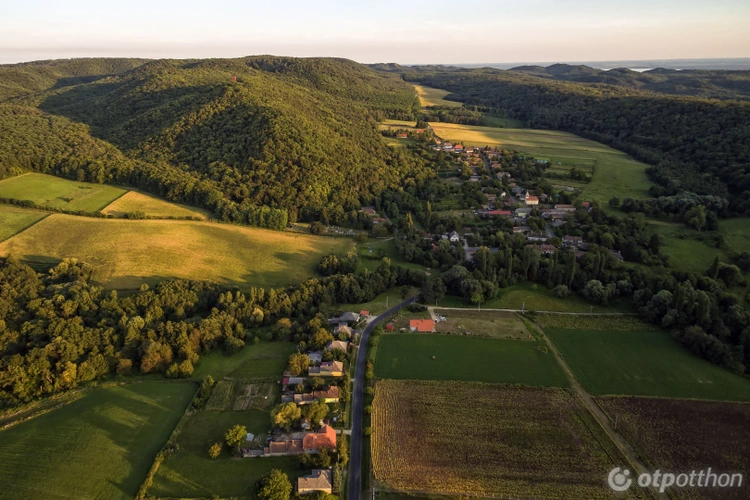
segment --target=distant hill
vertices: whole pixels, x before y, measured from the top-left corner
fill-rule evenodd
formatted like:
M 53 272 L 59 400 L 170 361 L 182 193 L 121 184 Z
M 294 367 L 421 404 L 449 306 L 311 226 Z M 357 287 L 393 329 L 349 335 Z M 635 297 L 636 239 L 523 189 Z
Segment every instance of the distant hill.
M 56 61 L 0 66 L 0 130 L 8 133 L 0 147 L 0 176 L 26 168 L 93 181 L 127 183 L 173 200 L 203 206 L 230 220 L 253 223 L 250 206 L 267 206 L 289 211 L 291 217 L 315 218 L 324 206 L 334 210 L 333 218 L 370 201 L 385 188 L 397 186 L 404 172 L 420 166 L 422 160 L 388 146 L 376 129 L 375 120 L 386 118 L 411 119 L 419 106 L 414 89 L 399 76 L 386 74 L 345 59 L 258 56 L 235 59 L 177 60 L 149 60 L 103 59 Z

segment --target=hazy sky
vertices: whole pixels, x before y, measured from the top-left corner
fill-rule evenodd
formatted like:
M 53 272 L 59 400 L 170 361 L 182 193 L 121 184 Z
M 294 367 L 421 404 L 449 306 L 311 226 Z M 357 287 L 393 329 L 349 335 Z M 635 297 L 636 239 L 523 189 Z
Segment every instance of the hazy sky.
M 97 56 L 184 57 L 235 57 L 253 54 L 348 57 L 360 62 L 437 63 L 488 63 L 732 57 L 750 57 L 750 0 L 524 0 L 402 1 L 380 0 L 319 1 L 185 0 L 178 1 L 134 0 L 119 2 L 80 0 L 0 0 L 0 62 L 5 63 L 51 58 Z

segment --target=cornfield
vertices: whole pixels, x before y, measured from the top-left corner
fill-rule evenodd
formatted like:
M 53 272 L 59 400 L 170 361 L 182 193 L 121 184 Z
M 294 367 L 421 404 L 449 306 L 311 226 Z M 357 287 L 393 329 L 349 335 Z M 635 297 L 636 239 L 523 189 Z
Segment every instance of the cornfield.
M 635 491 L 617 496 L 606 486 L 606 475 L 615 466 L 625 462 L 575 395 L 562 389 L 521 387 L 474 383 L 383 380 L 376 384 L 372 418 L 372 464 L 375 478 L 384 488 L 456 495 L 501 496 L 565 499 L 574 498 L 600 499 L 613 498 L 637 498 L 640 492 Z

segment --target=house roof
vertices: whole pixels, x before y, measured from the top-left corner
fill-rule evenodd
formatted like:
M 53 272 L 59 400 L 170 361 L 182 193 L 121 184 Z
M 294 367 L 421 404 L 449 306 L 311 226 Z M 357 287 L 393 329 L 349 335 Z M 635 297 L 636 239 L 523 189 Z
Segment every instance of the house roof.
M 414 319 L 410 321 L 410 328 L 414 328 L 420 332 L 431 332 L 434 327 L 434 321 L 430 319 Z
M 322 362 L 320 367 L 322 371 L 325 367 L 326 371 L 343 371 L 343 363 L 340 361 L 333 361 L 329 362 Z
M 345 351 L 347 350 L 348 342 L 335 340 L 329 343 L 330 344 L 326 347 L 330 350 L 338 349 L 339 350 Z
M 303 448 L 306 450 L 311 450 L 313 449 L 318 450 L 325 448 L 335 449 L 337 440 L 336 431 L 331 427 L 324 424 L 318 432 L 305 434 L 303 438 Z
M 297 487 L 298 491 L 307 490 L 328 490 L 332 488 L 332 472 L 329 470 L 324 470 L 314 469 L 309 476 L 305 476 L 298 478 Z
M 326 390 L 321 390 L 313 391 L 313 395 L 316 400 L 322 398 L 326 399 L 333 398 L 340 398 L 340 391 L 339 387 L 335 386 L 329 386 Z
M 492 210 L 487 212 L 488 215 L 493 216 L 499 215 L 500 216 L 509 216 L 511 215 L 511 211 L 503 210 Z
M 362 310 L 359 312 L 360 316 L 368 316 L 370 315 L 370 311 L 366 310 Z

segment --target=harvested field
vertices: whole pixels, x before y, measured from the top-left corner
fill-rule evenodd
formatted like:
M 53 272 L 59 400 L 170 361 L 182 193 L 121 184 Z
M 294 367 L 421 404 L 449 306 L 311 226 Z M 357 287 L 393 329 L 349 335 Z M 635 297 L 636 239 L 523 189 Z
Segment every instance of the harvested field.
M 661 331 L 658 327 L 650 323 L 645 322 L 636 316 L 616 315 L 577 315 L 549 314 L 545 313 L 536 315 L 536 323 L 543 328 L 586 330 L 631 331 Z
M 425 86 L 415 85 L 415 88 L 418 94 L 421 106 L 434 106 L 457 107 L 461 107 L 463 103 L 459 102 L 446 100 L 445 98 L 450 92 Z
M 143 212 L 146 217 L 161 218 L 192 218 L 202 220 L 206 219 L 207 212 L 196 208 L 170 202 L 136 191 L 130 191 L 101 210 L 102 213 L 119 217 L 129 213 L 138 211 Z
M 93 280 L 108 288 L 134 290 L 144 283 L 152 285 L 169 278 L 208 280 L 247 289 L 253 286 L 276 287 L 293 285 L 317 274 L 317 266 L 322 256 L 332 253 L 343 255 L 355 245 L 348 239 L 298 234 L 225 224 L 178 220 L 145 220 L 101 219 L 59 214 L 53 214 L 24 231 L 0 244 L 0 255 L 11 254 L 28 263 L 53 264 L 65 258 L 75 258 L 94 266 Z
M 615 494 L 605 486 L 606 473 L 624 460 L 580 401 L 569 392 L 559 389 L 526 388 L 476 383 L 424 382 L 384 380 L 377 382 L 372 417 L 372 463 L 376 480 L 385 488 L 418 492 L 522 498 L 587 499 L 634 498 L 637 493 Z
M 445 317 L 446 321 L 436 322 L 436 333 L 464 335 L 475 337 L 486 337 L 522 340 L 532 340 L 533 338 L 527 329 L 515 313 L 465 310 L 465 311 L 436 309 L 435 312 Z
M 645 459 L 652 470 L 681 472 L 711 468 L 713 472 L 744 473 L 744 483 L 742 488 L 676 488 L 668 490 L 672 499 L 696 499 L 737 500 L 750 498 L 750 485 L 747 481 L 747 474 L 750 469 L 750 405 L 746 404 L 651 398 L 621 397 L 601 397 L 595 399 L 613 421 L 617 418 L 618 428 Z

